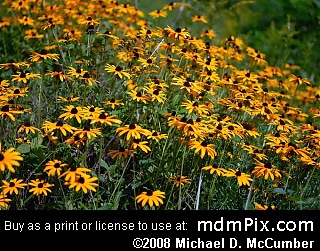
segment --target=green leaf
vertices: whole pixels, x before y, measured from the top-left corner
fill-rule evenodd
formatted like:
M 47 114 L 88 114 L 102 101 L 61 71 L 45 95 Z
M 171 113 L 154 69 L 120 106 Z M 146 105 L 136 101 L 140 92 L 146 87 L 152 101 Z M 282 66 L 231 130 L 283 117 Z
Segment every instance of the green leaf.
M 18 146 L 16 150 L 21 153 L 29 153 L 31 149 L 30 145 L 26 143 L 23 143 L 19 146 Z
M 100 166 L 101 166 L 106 169 L 110 168 L 109 167 L 109 165 L 102 159 L 99 160 Z

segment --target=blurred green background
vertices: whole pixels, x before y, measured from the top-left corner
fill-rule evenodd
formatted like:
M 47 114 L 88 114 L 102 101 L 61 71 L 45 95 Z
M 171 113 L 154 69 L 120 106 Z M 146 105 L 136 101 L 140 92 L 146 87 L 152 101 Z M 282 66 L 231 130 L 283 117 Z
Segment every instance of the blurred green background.
M 190 5 L 192 7 L 186 7 L 181 11 L 177 9 L 170 13 L 168 17 L 156 20 L 152 19 L 147 13 L 159 9 L 174 1 L 162 0 L 153 1 L 151 0 L 133 0 L 128 2 L 137 7 L 145 13 L 147 18 L 157 26 L 163 27 L 167 25 L 189 29 L 192 35 L 196 35 L 198 31 L 204 28 L 215 30 L 216 36 L 212 42 L 214 44 L 232 35 L 241 38 L 245 44 L 250 46 L 267 55 L 265 56 L 270 65 L 283 67 L 285 63 L 297 65 L 301 67 L 299 72 L 300 76 L 310 79 L 315 86 L 319 86 L 320 72 L 320 0 L 262 0 L 250 1 L 228 0 L 192 0 L 180 1 Z M 207 18 L 208 24 L 198 22 L 192 24 L 192 17 L 195 15 L 203 15 Z

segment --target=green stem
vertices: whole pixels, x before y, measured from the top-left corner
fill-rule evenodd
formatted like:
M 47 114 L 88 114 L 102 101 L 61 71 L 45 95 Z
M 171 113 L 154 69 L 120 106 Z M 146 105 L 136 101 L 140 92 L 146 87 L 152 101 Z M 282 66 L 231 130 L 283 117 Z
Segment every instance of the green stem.
M 187 146 L 188 145 L 185 145 L 183 153 L 182 162 L 181 160 L 180 174 L 180 178 L 182 177 L 184 165 L 185 157 Z M 179 190 L 179 195 L 178 206 L 178 210 L 182 209 L 181 208 L 181 205 L 182 201 L 181 194 L 182 188 L 181 183 L 180 181 Z
M 100 136 L 99 152 L 98 165 L 98 182 L 97 180 L 98 184 L 96 194 L 97 195 L 96 198 L 96 207 L 98 207 L 98 195 L 100 184 L 101 167 L 100 161 L 102 157 L 102 152 L 103 138 L 104 137 Z

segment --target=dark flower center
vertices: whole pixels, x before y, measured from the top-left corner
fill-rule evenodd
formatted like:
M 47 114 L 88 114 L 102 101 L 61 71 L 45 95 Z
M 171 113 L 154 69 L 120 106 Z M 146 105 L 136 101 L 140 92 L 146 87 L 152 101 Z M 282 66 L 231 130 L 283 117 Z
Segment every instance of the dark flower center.
M 184 85 L 186 87 L 191 87 L 191 85 L 188 81 L 184 82 L 183 86 Z
M 47 55 L 47 51 L 44 49 L 43 48 L 40 52 L 41 55 Z
M 85 125 L 83 129 L 83 131 L 90 131 L 90 126 L 86 125 Z
M 54 166 L 54 168 L 59 168 L 60 166 L 60 164 L 59 163 L 55 163 Z
M 241 176 L 241 172 L 239 170 L 235 172 L 235 174 L 237 177 Z
M 181 28 L 177 28 L 176 27 L 175 32 L 180 33 L 181 32 Z
M 152 64 L 152 62 L 153 64 L 152 59 L 148 59 L 146 62 L 149 64 Z
M 88 72 L 86 72 L 83 76 L 83 78 L 90 78 L 90 76 Z
M 138 97 L 142 97 L 142 93 L 141 92 L 137 92 L 136 96 Z
M 200 146 L 207 147 L 207 145 L 208 145 L 206 141 L 204 141 L 200 144 L 202 145 Z
M 265 168 L 271 169 L 272 168 L 272 164 L 270 162 L 266 162 L 264 165 Z
M 113 97 L 110 101 L 111 103 L 115 103 L 115 99 Z
M 228 129 L 231 131 L 235 130 L 234 129 L 234 126 L 230 125 L 229 127 L 228 125 Z
M 63 126 L 63 123 L 60 119 L 56 124 L 56 126 L 60 127 Z
M 10 106 L 6 105 L 2 107 L 1 110 L 3 112 L 9 112 L 9 107 Z
M 157 89 L 153 91 L 153 94 L 157 96 L 158 94 L 159 96 L 159 91 Z
M 115 69 L 115 71 L 121 72 L 122 71 L 122 67 L 121 66 L 117 66 Z
M 20 90 L 19 89 L 15 89 L 14 92 L 14 94 L 19 94 L 20 92 Z
M 83 177 L 81 177 L 78 179 L 78 183 L 84 184 L 85 180 Z
M 188 124 L 189 124 L 193 125 L 194 123 L 195 122 L 191 119 L 190 119 L 185 122 Z
M 157 132 L 153 132 L 152 135 L 153 136 L 158 136 L 158 133 Z
M 135 124 L 130 124 L 129 127 L 130 130 L 134 130 L 136 128 Z
M 74 166 L 72 166 L 70 169 L 71 172 L 74 172 L 78 169 Z
M 153 192 L 151 191 L 147 191 L 146 194 L 148 196 L 152 196 L 153 194 Z
M 106 113 L 102 113 L 99 115 L 99 119 L 106 119 L 108 117 L 104 114 Z
M 4 158 L 4 156 L 1 152 L 0 154 L 0 160 L 1 162 Z
M 70 112 L 72 113 L 70 114 L 77 114 L 78 112 L 77 108 L 72 108 Z
M 95 111 L 95 108 L 94 107 L 90 107 L 89 112 L 91 112 L 91 113 Z
M 77 69 L 76 72 L 76 73 L 80 74 L 82 72 L 81 69 Z
M 213 163 L 212 166 L 212 168 L 218 168 L 218 165 L 215 163 Z
M 9 186 L 11 187 L 15 187 L 15 183 L 14 182 L 10 182 Z
M 121 146 L 119 149 L 119 152 L 125 152 L 125 148 Z
M 39 183 L 37 187 L 39 188 L 43 188 L 43 183 Z
M 21 78 L 25 78 L 26 76 L 27 75 L 23 72 L 21 72 L 19 76 Z

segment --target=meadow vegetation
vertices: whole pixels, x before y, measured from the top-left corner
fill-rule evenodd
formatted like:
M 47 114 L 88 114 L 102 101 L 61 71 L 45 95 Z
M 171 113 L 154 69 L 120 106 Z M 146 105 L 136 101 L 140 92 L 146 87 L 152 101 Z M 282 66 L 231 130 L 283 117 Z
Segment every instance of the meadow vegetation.
M 299 18 L 287 10 L 289 4 L 281 3 L 277 5 L 278 10 L 289 14 L 278 22 L 261 18 L 259 11 L 268 7 L 263 1 L 185 1 L 181 2 L 159 1 L 131 1 L 97 0 L 87 1 L 73 0 L 47 1 L 25 0 L 18 1 L 4 0 L 0 10 L 1 47 L 0 78 L 0 208 L 4 210 L 207 210 L 290 210 L 319 209 L 320 147 L 320 99 L 318 54 L 314 53 L 319 38 L 317 32 L 296 29 L 295 23 Z M 308 18 L 304 27 L 309 27 L 318 17 L 315 11 L 309 13 L 304 9 L 298 9 Z M 264 16 L 274 17 L 275 13 L 271 8 Z M 307 1 L 312 6 L 318 1 Z M 302 1 L 289 1 L 292 5 Z

